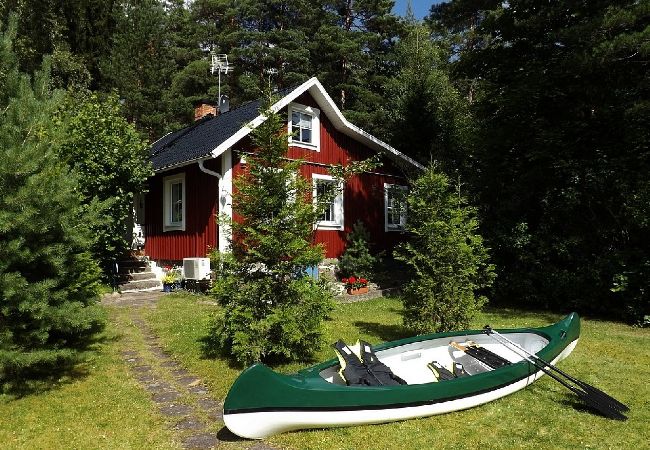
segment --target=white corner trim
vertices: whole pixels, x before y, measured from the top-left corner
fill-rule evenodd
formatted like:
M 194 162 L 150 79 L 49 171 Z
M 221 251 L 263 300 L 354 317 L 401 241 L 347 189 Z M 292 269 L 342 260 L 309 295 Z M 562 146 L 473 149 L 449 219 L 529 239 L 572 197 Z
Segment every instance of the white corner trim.
M 228 219 L 232 220 L 233 216 L 232 204 L 233 176 L 232 150 L 229 149 L 222 154 L 222 178 L 220 183 L 220 187 L 218 195 L 218 215 L 225 215 Z M 218 223 L 218 250 L 223 253 L 231 251 L 230 242 L 232 238 L 232 228 Z
M 286 107 L 304 92 L 309 91 L 320 107 L 330 119 L 336 129 L 377 151 L 389 153 L 423 171 L 424 166 L 406 155 L 347 121 L 332 99 L 317 78 L 314 77 L 308 80 L 271 106 L 271 110 L 276 113 Z M 266 120 L 266 116 L 259 115 L 221 144 L 212 150 L 211 155 L 214 159 L 233 146 Z

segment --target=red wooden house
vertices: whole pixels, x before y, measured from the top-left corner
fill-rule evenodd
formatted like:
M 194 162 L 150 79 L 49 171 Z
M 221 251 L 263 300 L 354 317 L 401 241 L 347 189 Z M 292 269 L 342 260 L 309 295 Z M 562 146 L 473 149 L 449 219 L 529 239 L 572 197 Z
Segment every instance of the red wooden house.
M 144 199 L 144 214 L 145 254 L 155 261 L 178 261 L 188 257 L 204 257 L 214 248 L 227 250 L 227 237 L 217 224 L 216 214 L 233 215 L 231 204 L 232 180 L 240 174 L 247 154 L 252 151 L 248 133 L 265 119 L 259 115 L 260 101 L 249 103 L 225 113 L 201 117 L 201 111 L 206 112 L 206 105 L 201 106 L 194 124 L 165 136 L 153 144 L 149 154 L 156 174 L 149 181 L 149 190 Z M 339 257 L 345 248 L 346 235 L 357 220 L 362 220 L 378 247 L 388 248 L 398 240 L 406 217 L 396 194 L 407 185 L 405 172 L 423 168 L 420 164 L 347 121 L 317 79 L 313 78 L 283 96 L 271 109 L 287 116 L 287 125 L 294 134 L 290 139 L 287 157 L 304 159 L 301 174 L 312 181 L 316 198 L 321 184 L 333 182 L 327 168 L 333 164 L 345 164 L 350 160 L 363 160 L 378 153 L 382 156 L 381 165 L 372 172 L 353 177 L 324 214 L 315 231 L 315 240 L 325 244 L 327 258 Z

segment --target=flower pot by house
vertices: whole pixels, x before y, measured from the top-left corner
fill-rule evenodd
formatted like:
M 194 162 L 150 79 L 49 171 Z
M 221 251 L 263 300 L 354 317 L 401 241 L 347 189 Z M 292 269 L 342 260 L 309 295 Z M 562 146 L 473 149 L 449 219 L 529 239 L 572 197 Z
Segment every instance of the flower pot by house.
M 168 283 L 163 283 L 163 292 L 171 292 L 172 290 L 172 284 Z
M 347 289 L 347 293 L 351 295 L 357 295 L 364 294 L 368 292 L 368 287 L 366 286 L 367 287 L 353 288 L 349 288 Z

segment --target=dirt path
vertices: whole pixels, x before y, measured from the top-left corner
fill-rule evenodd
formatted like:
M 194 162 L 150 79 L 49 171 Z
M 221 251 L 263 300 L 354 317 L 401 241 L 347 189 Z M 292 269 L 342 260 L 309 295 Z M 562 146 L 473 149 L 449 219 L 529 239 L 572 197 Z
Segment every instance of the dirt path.
M 157 300 L 164 294 L 158 292 L 141 292 L 121 295 L 108 295 L 103 299 L 102 304 L 119 308 L 118 323 L 122 330 L 130 329 L 124 336 L 126 346 L 130 350 L 124 350 L 121 354 L 133 376 L 150 395 L 160 414 L 163 415 L 184 449 L 206 449 L 218 447 L 220 443 L 241 440 L 224 427 L 222 417 L 222 404 L 215 399 L 201 379 L 184 368 L 164 351 L 155 335 L 145 322 L 142 315 L 143 308 L 155 308 Z M 259 450 L 273 450 L 273 448 L 262 442 L 243 441 L 241 446 Z

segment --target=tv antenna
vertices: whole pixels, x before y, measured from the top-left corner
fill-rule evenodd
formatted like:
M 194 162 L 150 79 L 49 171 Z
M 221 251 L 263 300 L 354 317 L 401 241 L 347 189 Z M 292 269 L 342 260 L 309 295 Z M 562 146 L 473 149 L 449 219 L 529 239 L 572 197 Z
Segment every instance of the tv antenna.
M 219 105 L 221 105 L 221 75 L 222 73 L 226 75 L 232 70 L 234 66 L 229 64 L 227 54 L 223 54 L 211 53 L 211 74 L 218 73 L 218 97 Z

